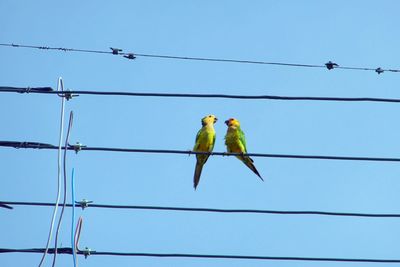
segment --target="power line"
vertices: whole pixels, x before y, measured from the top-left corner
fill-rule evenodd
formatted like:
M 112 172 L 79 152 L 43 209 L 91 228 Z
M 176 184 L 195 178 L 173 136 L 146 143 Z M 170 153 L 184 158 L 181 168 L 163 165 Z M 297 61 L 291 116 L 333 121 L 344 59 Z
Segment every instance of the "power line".
M 356 67 L 340 66 L 333 62 L 329 61 L 323 65 L 313 64 L 304 64 L 294 63 L 276 62 L 260 61 L 250 60 L 228 59 L 217 58 L 197 57 L 178 56 L 168 55 L 155 54 L 135 53 L 124 53 L 122 49 L 114 48 L 110 47 L 111 50 L 107 51 L 102 50 L 84 49 L 58 47 L 42 46 L 28 45 L 9 43 L 0 43 L 0 46 L 6 47 L 19 48 L 24 48 L 44 50 L 53 50 L 67 52 L 75 52 L 88 53 L 101 54 L 118 55 L 130 59 L 134 59 L 138 57 L 158 58 L 163 59 L 184 60 L 197 61 L 220 62 L 225 63 L 238 63 L 247 64 L 270 65 L 293 67 L 320 68 L 327 68 L 328 70 L 335 69 L 354 70 L 369 71 L 373 71 L 379 74 L 386 71 L 391 72 L 400 72 L 400 69 L 384 69 L 380 67 L 376 68 L 360 67 Z
M 302 261 L 325 262 L 354 262 L 377 263 L 400 263 L 400 259 L 377 259 L 355 258 L 337 258 L 307 257 L 294 257 L 272 256 L 261 256 L 239 255 L 229 255 L 207 254 L 174 253 L 148 253 L 126 252 L 114 252 L 85 250 L 83 251 L 78 251 L 77 254 L 86 256 L 120 256 L 143 257 L 179 258 L 197 258 L 220 259 L 243 260 L 263 260 L 286 261 Z M 38 248 L 18 249 L 0 248 L 0 253 L 41 253 L 45 249 Z M 57 248 L 57 253 L 62 254 L 72 254 L 72 249 L 68 247 Z M 49 249 L 49 253 L 54 253 L 54 249 Z
M 199 154 L 215 156 L 248 156 L 253 157 L 276 158 L 310 159 L 327 160 L 363 161 L 390 162 L 400 162 L 400 158 L 373 157 L 353 156 L 334 156 L 312 155 L 303 155 L 281 154 L 252 153 L 244 153 L 210 152 L 201 152 L 186 150 L 151 149 L 122 148 L 100 147 L 89 147 L 79 144 L 75 145 L 69 145 L 67 148 L 63 147 L 63 149 L 78 151 L 92 151 L 115 152 L 140 153 L 172 154 L 178 154 L 195 155 Z M 0 147 L 12 147 L 18 149 L 22 148 L 27 149 L 58 149 L 58 147 L 50 144 L 37 142 L 29 142 L 7 141 L 0 141 Z
M 121 205 L 99 204 L 95 204 L 93 203 L 87 204 L 87 202 L 77 203 L 73 204 L 66 204 L 66 207 L 98 208 L 113 209 L 122 209 L 145 210 L 171 211 L 186 212 L 198 212 L 221 213 L 238 213 L 261 214 L 284 215 L 310 215 L 331 216 L 354 217 L 387 218 L 400 218 L 400 214 L 366 213 L 335 212 L 317 211 L 292 211 L 270 210 L 246 209 L 227 209 L 205 208 L 174 207 L 158 206 L 132 205 Z M 26 202 L 4 201 L 0 201 L 0 204 L 5 204 L 13 206 L 34 206 L 51 207 L 55 205 L 54 203 L 42 202 Z
M 65 92 L 61 94 L 50 87 L 16 87 L 0 86 L 0 93 L 8 93 L 6 92 L 33 94 L 45 94 L 70 96 L 77 95 L 89 95 L 112 96 L 122 96 L 145 97 L 163 97 L 186 98 L 215 98 L 236 99 L 259 100 L 305 101 L 327 101 L 350 102 L 379 102 L 400 103 L 400 99 L 388 98 L 360 97 L 321 97 L 299 96 L 287 96 L 265 95 L 242 95 L 220 94 L 204 94 L 182 93 L 155 93 L 131 92 L 99 91 L 73 90 Z

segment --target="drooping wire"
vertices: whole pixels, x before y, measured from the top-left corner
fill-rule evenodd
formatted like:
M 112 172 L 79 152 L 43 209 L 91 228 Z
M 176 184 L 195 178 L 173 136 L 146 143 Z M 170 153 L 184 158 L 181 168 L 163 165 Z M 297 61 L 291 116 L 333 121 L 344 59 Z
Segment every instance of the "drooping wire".
M 61 109 L 60 128 L 58 149 L 57 164 L 57 189 L 56 204 L 54 207 L 52 218 L 47 241 L 45 251 L 44 249 L 43 255 L 39 264 L 39 267 L 41 267 L 44 262 L 46 256 L 51 242 L 54 225 L 55 219 L 57 214 L 59 201 L 60 199 L 61 188 L 61 184 L 62 152 L 62 148 L 63 134 L 64 122 L 65 102 L 65 98 L 61 96 Z M 64 90 L 63 81 L 61 77 L 58 79 L 57 92 L 63 93 Z
M 84 206 L 78 202 L 74 204 L 67 204 L 66 207 L 100 208 L 109 209 L 124 209 L 158 211 L 166 211 L 189 212 L 197 212 L 220 213 L 232 214 L 236 213 L 259 214 L 282 215 L 305 215 L 328 216 L 371 218 L 400 218 L 400 213 L 368 213 L 344 212 L 322 211 L 299 210 L 295 211 L 285 210 L 270 210 L 248 209 L 229 209 L 207 208 L 176 207 L 166 206 L 135 205 L 123 205 L 101 204 L 91 203 L 90 205 Z M 5 201 L 0 201 L 0 203 L 18 206 L 38 206 L 49 207 L 54 206 L 54 203 L 40 202 L 27 202 Z
M 89 147 L 78 144 L 76 145 L 69 145 L 66 149 L 77 151 L 93 151 L 114 152 L 137 153 L 173 154 L 200 155 L 221 156 L 248 156 L 252 157 L 275 158 L 309 159 L 326 160 L 360 161 L 392 162 L 400 162 L 400 158 L 376 157 L 354 156 L 341 156 L 319 155 L 304 155 L 282 154 L 254 153 L 244 153 L 210 152 L 205 152 L 185 150 L 157 149 L 148 149 L 126 148 L 102 147 Z M 4 141 L 0 141 L 0 147 L 12 147 L 18 149 L 24 148 L 29 149 L 57 149 L 57 147 L 48 143 L 32 142 Z
M 212 259 L 247 260 L 282 261 L 293 261 L 316 262 L 336 262 L 381 263 L 400 263 L 400 259 L 353 258 L 315 257 L 280 256 L 266 256 L 244 255 L 203 254 L 183 253 L 154 253 L 132 252 L 99 251 L 79 251 L 78 255 L 91 256 L 102 256 L 145 257 L 168 258 L 195 258 L 199 259 L 203 258 Z M 8 248 L 0 248 L 0 253 L 41 253 L 45 249 L 39 248 L 15 249 Z M 57 249 L 59 254 L 72 254 L 72 249 L 67 247 Z M 54 253 L 54 249 L 50 249 L 48 253 Z
M 76 260 L 76 255 L 75 236 L 75 229 L 74 231 L 75 223 L 75 205 L 72 205 L 72 211 L 71 230 L 71 245 L 73 254 L 73 263 L 74 267 L 78 266 L 77 265 Z M 72 203 L 75 203 L 75 181 L 74 168 L 72 168 L 71 179 L 71 199 Z
M 66 167 L 67 155 L 67 149 L 64 149 L 63 170 L 64 184 L 63 189 L 64 187 L 63 198 L 63 203 L 56 231 L 55 237 L 55 241 L 54 245 L 55 251 L 52 266 L 54 267 L 56 262 L 57 253 L 58 239 L 60 229 L 63 216 L 66 205 L 67 195 L 67 175 L 66 171 L 67 165 Z M 71 110 L 70 114 L 67 132 L 64 147 L 66 148 L 68 145 L 69 137 L 73 122 L 73 113 Z
M 250 60 L 228 59 L 217 58 L 197 57 L 180 56 L 166 55 L 157 54 L 137 53 L 128 53 L 122 52 L 122 49 L 119 49 L 110 47 L 111 51 L 87 49 L 66 48 L 62 47 L 38 46 L 32 45 L 28 45 L 9 43 L 0 43 L 0 46 L 18 48 L 26 48 L 44 50 L 54 50 L 66 52 L 77 52 L 90 53 L 101 54 L 118 55 L 130 59 L 134 59 L 138 57 L 158 58 L 163 59 L 184 60 L 197 61 L 220 62 L 225 63 L 238 63 L 247 64 L 270 65 L 293 67 L 320 68 L 326 68 L 329 70 L 336 69 L 369 71 L 373 71 L 379 74 L 386 71 L 391 72 L 400 72 L 400 69 L 384 69 L 380 67 L 376 68 L 362 67 L 356 67 L 340 66 L 337 64 L 330 61 L 324 65 L 310 64 L 287 63 L 283 62 L 274 62 L 262 61 Z
M 400 99 L 392 98 L 357 97 L 324 97 L 302 96 L 288 96 L 266 95 L 242 95 L 220 94 L 208 94 L 186 93 L 162 93 L 152 92 L 148 93 L 140 92 L 105 91 L 70 90 L 67 94 L 74 95 L 87 95 L 110 96 L 121 96 L 142 97 L 146 97 L 189 98 L 211 98 L 234 99 L 259 100 L 297 101 L 324 101 L 347 102 L 372 102 L 395 103 L 400 103 Z M 0 86 L 0 93 L 17 93 L 24 94 L 24 93 L 31 94 L 60 94 L 49 87 L 16 87 Z

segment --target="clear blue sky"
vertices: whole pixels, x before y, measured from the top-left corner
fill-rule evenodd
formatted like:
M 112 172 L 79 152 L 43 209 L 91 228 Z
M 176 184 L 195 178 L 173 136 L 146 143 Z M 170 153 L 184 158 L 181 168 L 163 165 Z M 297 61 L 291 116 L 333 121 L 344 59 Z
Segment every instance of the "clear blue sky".
M 322 64 L 330 60 L 344 66 L 399 68 L 398 51 L 399 47 L 400 3 L 396 1 L 281 1 L 270 1 L 74 1 L 55 3 L 51 1 L 0 1 L 0 42 L 106 50 L 111 45 L 129 52 Z M 77 199 L 88 198 L 98 203 L 195 207 L 338 211 L 348 212 L 399 213 L 400 165 L 395 163 L 356 162 L 255 158 L 255 164 L 266 181 L 262 182 L 234 157 L 211 157 L 205 166 L 198 190 L 194 191 L 192 185 L 195 157 L 182 155 L 127 154 L 92 152 L 68 155 L 68 169 L 75 168 Z M 238 117 L 246 134 L 248 152 L 358 156 L 400 157 L 399 126 L 400 104 L 254 101 L 211 99 L 174 99 L 81 96 L 67 103 L 67 110 L 76 114 L 70 141 L 95 146 L 191 150 L 202 116 L 212 113 L 218 117 L 215 151 L 224 151 L 225 120 L 230 117 Z M 77 212 L 85 219 L 79 246 L 101 251 L 222 254 L 314 257 L 369 258 L 399 258 L 400 219 L 191 213 L 92 209 Z M 308 96 L 379 97 L 400 98 L 399 84 L 400 74 L 301 68 L 138 58 L 134 61 L 106 55 L 56 52 L 1 47 L 0 86 L 56 86 L 57 78 L 63 76 L 66 88 L 81 90 L 152 92 L 300 95 Z M 0 200 L 54 202 L 56 194 L 57 152 L 0 148 L 2 172 Z M 0 98 L 1 140 L 34 141 L 57 144 L 58 136 L 60 100 L 57 96 L 2 94 Z M 27 248 L 45 246 L 52 212 L 51 208 L 17 206 L 13 211 L 0 209 L 0 247 Z M 80 266 L 225 266 L 302 266 L 387 266 L 391 264 L 376 264 L 174 259 L 92 256 L 87 259 L 79 258 Z M 37 266 L 41 254 L 0 254 L 1 266 Z M 67 210 L 60 236 L 60 246 L 70 246 L 70 214 Z M 72 256 L 58 256 L 58 266 L 72 266 Z M 51 256 L 45 262 L 50 266 Z

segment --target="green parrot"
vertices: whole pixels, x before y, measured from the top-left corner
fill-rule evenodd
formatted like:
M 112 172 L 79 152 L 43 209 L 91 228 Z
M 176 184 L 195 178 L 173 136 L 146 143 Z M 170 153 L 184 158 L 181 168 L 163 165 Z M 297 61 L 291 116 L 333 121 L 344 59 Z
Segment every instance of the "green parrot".
M 215 142 L 216 135 L 213 124 L 217 122 L 217 118 L 213 115 L 209 115 L 201 119 L 202 127 L 198 132 L 196 138 L 195 145 L 192 151 L 201 152 L 212 152 Z M 198 185 L 200 178 L 203 166 L 209 158 L 209 155 L 203 154 L 197 154 L 196 157 L 197 160 L 195 168 L 194 177 L 194 188 L 196 189 Z
M 244 132 L 241 130 L 240 123 L 237 119 L 231 118 L 227 120 L 226 119 L 225 123 L 228 127 L 227 132 L 225 136 L 225 144 L 229 153 L 243 153 L 241 154 L 247 153 L 246 142 Z M 250 157 L 241 155 L 236 157 L 240 160 L 249 168 L 263 181 L 264 181 L 253 163 L 253 161 Z

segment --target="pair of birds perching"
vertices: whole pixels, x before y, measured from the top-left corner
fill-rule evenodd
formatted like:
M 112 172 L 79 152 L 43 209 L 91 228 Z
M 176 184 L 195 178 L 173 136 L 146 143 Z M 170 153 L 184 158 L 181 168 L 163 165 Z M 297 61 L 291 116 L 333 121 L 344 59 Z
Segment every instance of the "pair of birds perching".
M 196 136 L 196 141 L 194 146 L 193 151 L 198 152 L 212 152 L 215 143 L 216 135 L 214 128 L 214 123 L 216 123 L 218 119 L 213 115 L 209 115 L 201 119 L 202 127 L 198 132 Z M 228 127 L 227 132 L 225 136 L 225 144 L 229 153 L 239 153 L 243 154 L 247 153 L 246 142 L 244 133 L 241 129 L 240 124 L 238 120 L 233 118 L 228 119 L 224 122 Z M 194 188 L 196 189 L 198 185 L 203 167 L 207 161 L 210 155 L 208 154 L 196 154 L 196 163 L 194 175 Z M 240 160 L 258 176 L 262 181 L 263 179 L 255 167 L 251 158 L 245 155 L 240 155 L 235 156 Z

